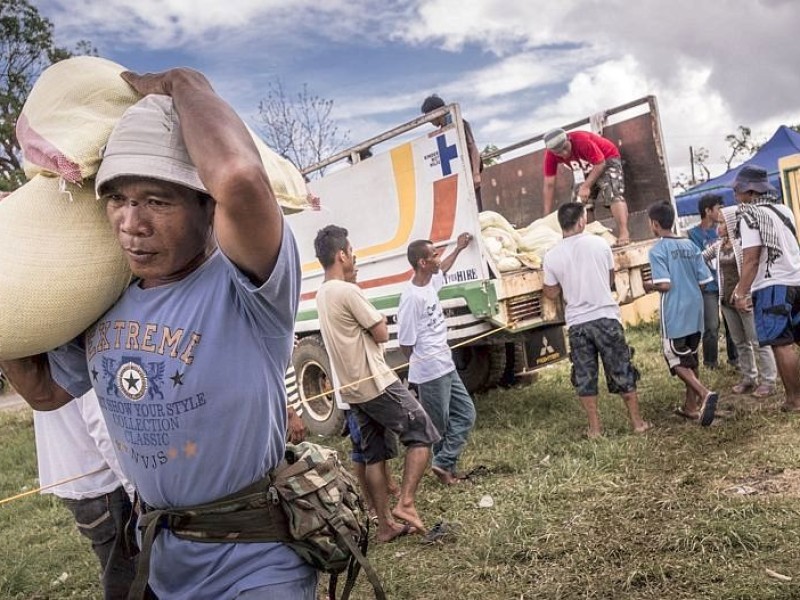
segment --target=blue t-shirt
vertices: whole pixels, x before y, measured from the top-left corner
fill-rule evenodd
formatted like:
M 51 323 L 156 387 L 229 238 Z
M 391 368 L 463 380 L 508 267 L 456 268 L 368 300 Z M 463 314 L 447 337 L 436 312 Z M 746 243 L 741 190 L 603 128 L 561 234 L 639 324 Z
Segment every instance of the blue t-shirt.
M 700 250 L 691 240 L 684 238 L 660 238 L 649 251 L 649 259 L 652 271 L 652 278 L 654 283 L 670 282 L 670 290 L 661 294 L 661 323 L 662 333 L 666 338 L 675 339 L 703 331 L 703 304 L 700 284 L 706 284 L 712 280 L 712 276 L 702 257 Z
M 703 228 L 700 224 L 688 230 L 688 236 L 697 247 L 702 251 L 711 246 L 719 239 L 716 226 L 707 229 Z M 713 280 L 704 287 L 703 292 L 713 292 L 718 293 L 719 289 L 717 281 L 717 273 L 715 269 L 710 269 Z
M 49 354 L 53 379 L 74 396 L 80 396 L 94 385 L 122 469 L 146 503 L 156 508 L 189 506 L 219 499 L 260 479 L 281 460 L 285 448 L 286 414 L 284 376 L 291 351 L 300 284 L 299 259 L 295 239 L 286 225 L 279 258 L 270 279 L 258 288 L 218 250 L 194 272 L 174 283 L 144 290 L 134 282 L 115 305 L 86 332 L 78 355 L 73 344 Z M 306 578 L 312 571 L 297 554 L 284 544 L 219 544 L 182 541 L 165 531 L 158 535 L 152 549 L 150 584 L 157 596 L 170 599 L 231 598 L 248 589 Z

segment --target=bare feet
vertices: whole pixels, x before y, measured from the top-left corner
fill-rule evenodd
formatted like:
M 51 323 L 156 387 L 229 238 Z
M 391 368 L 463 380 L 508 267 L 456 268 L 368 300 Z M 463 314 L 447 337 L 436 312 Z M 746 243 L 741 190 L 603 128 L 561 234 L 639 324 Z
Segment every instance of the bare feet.
M 634 434 L 642 434 L 648 431 L 654 427 L 651 422 L 643 421 L 639 426 L 633 428 Z
M 392 511 L 392 516 L 400 520 L 402 520 L 410 524 L 415 531 L 412 533 L 418 533 L 422 534 L 426 533 L 426 529 L 414 506 L 403 506 L 398 504 Z
M 600 438 L 604 435 L 601 429 L 595 430 L 591 428 L 587 428 L 584 434 L 585 438 L 591 440 L 595 440 Z
M 467 478 L 463 477 L 459 477 L 455 475 L 451 472 L 447 470 L 437 466 L 432 466 L 431 469 L 434 474 L 441 483 L 445 485 L 455 485 L 463 482 Z
M 385 528 L 379 528 L 376 538 L 378 542 L 383 543 L 390 542 L 398 538 L 412 534 L 417 533 L 417 529 L 409 524 L 400 524 L 396 522 L 392 522 Z

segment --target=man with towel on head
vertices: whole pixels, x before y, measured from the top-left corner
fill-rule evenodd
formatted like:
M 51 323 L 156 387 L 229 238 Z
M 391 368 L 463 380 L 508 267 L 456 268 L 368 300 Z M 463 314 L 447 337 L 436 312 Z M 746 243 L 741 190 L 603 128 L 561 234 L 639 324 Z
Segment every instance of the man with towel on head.
M 186 68 L 142 76 L 126 72 L 122 77 L 144 98 L 126 112 L 111 134 L 96 181 L 96 189 L 135 278 L 114 306 L 74 342 L 45 354 L 0 363 L 17 390 L 37 410 L 54 410 L 94 387 L 123 471 L 136 487 L 144 513 L 207 504 L 262 481 L 284 456 L 287 415 L 284 376 L 292 349 L 293 329 L 300 287 L 299 258 L 293 234 L 287 226 L 253 140 L 239 117 L 213 90 L 203 75 Z M 315 600 L 317 573 L 284 543 L 196 542 L 178 538 L 165 518 L 152 541 L 149 584 L 160 598 L 291 598 Z
M 759 345 L 772 347 L 779 374 L 784 385 L 786 397 L 782 409 L 788 412 L 800 412 L 800 362 L 796 347 L 800 342 L 800 251 L 798 247 L 797 226 L 791 209 L 778 201 L 777 189 L 769 183 L 767 171 L 758 165 L 744 165 L 738 173 L 733 183 L 734 197 L 739 206 L 736 231 L 732 234 L 741 241 L 743 255 L 740 279 L 732 294 L 733 305 L 740 311 L 753 310 Z

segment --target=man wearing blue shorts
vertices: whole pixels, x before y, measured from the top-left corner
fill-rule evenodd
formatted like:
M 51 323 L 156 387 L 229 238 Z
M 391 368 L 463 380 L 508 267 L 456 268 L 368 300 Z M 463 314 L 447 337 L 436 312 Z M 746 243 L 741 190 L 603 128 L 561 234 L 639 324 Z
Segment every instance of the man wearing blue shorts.
M 800 363 L 795 346 L 800 344 L 800 249 L 798 249 L 797 228 L 791 209 L 779 203 L 776 189 L 769 183 L 766 170 L 756 165 L 748 165 L 741 168 L 733 184 L 735 198 L 740 207 L 737 216 L 738 227 L 735 235 L 741 239 L 743 254 L 741 278 L 733 293 L 736 309 L 753 311 L 760 346 L 772 346 L 780 377 L 784 385 L 786 397 L 782 409 L 789 412 L 800 412 Z

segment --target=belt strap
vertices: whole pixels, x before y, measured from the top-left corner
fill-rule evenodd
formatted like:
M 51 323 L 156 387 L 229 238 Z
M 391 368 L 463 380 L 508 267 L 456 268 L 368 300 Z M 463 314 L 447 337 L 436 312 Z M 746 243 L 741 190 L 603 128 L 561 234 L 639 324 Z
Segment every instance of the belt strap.
M 154 509 L 139 501 L 141 513 L 138 528 L 143 532 L 141 549 L 136 575 L 128 596 L 129 600 L 143 600 L 149 576 L 151 552 L 154 540 L 162 529 L 168 529 L 180 539 L 204 543 L 249 543 L 286 542 L 291 540 L 287 517 L 278 503 L 277 493 L 271 487 L 271 479 L 267 477 L 235 493 L 213 502 L 180 509 Z

